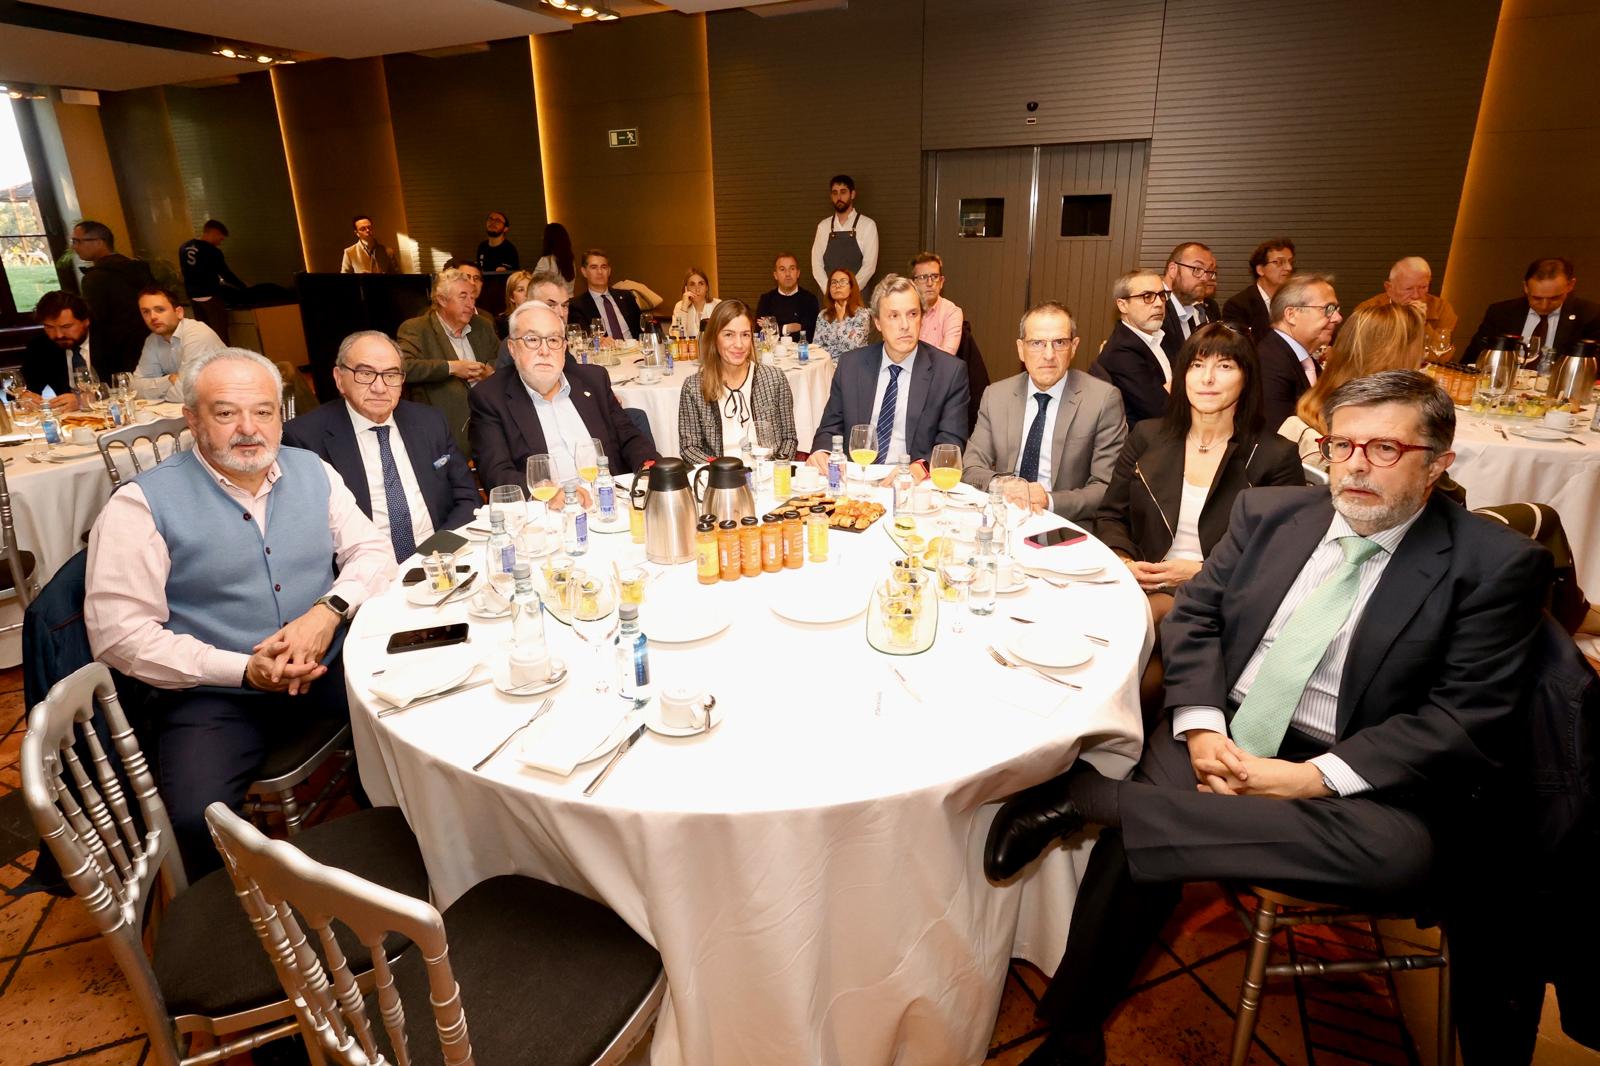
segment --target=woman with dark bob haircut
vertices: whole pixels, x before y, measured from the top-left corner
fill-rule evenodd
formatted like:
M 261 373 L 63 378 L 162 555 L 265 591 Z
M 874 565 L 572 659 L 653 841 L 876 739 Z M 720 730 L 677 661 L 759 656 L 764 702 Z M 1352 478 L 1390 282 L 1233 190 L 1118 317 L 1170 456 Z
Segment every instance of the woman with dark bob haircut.
M 1147 595 L 1157 625 L 1172 606 L 1175 590 L 1199 571 L 1204 558 L 1223 536 L 1237 495 L 1245 488 L 1264 485 L 1304 485 L 1304 474 L 1294 446 L 1263 423 L 1259 365 L 1253 343 L 1245 334 L 1218 322 L 1197 329 L 1178 352 L 1167 410 L 1163 418 L 1141 421 L 1130 431 L 1095 520 L 1095 533 L 1123 560 Z M 1140 687 L 1148 725 L 1152 706 L 1158 712 L 1163 673 L 1158 655 L 1153 655 Z

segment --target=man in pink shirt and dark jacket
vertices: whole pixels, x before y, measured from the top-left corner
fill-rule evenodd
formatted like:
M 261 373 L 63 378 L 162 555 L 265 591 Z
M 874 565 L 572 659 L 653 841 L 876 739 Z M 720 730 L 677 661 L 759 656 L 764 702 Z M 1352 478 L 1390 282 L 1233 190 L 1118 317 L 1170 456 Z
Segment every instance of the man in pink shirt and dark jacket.
M 933 252 L 923 251 L 912 260 L 911 278 L 922 298 L 923 310 L 919 339 L 952 355 L 957 353 L 961 342 L 964 314 L 962 309 L 942 296 L 945 278 L 940 257 Z
M 147 471 L 113 495 L 92 528 L 86 576 L 85 622 L 96 659 L 161 691 L 150 709 L 162 793 L 190 879 L 221 865 L 205 827 L 204 808 L 219 799 L 237 808 L 278 733 L 302 730 L 315 720 L 348 715 L 335 638 L 358 606 L 390 583 L 397 567 L 390 544 L 359 508 L 341 477 L 314 453 L 280 447 L 282 383 L 274 364 L 252 351 L 226 348 L 186 364 L 180 375 L 185 415 L 196 445 Z

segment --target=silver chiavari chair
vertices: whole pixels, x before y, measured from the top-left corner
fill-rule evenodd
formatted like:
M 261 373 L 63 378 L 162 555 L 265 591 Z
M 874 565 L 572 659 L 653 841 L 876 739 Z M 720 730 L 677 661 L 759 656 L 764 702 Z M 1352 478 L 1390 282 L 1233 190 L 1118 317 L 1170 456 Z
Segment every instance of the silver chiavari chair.
M 0 547 L 0 599 L 14 594 L 24 611 L 38 592 L 35 582 L 35 556 L 20 548 L 14 524 L 14 516 L 10 493 L 3 464 L 0 464 L 0 538 L 4 539 Z M 20 630 L 21 623 L 0 627 L 0 634 Z
M 132 425 L 102 433 L 98 440 L 98 447 L 114 491 L 122 485 L 123 475 L 115 460 L 113 448 L 125 449 L 135 475 L 144 470 L 136 444 L 142 441 L 149 446 L 149 466 L 153 467 L 177 452 L 191 448 L 193 443 L 187 423 L 183 418 L 167 418 L 148 423 Z M 170 442 L 164 456 L 161 451 L 160 443 L 163 438 Z

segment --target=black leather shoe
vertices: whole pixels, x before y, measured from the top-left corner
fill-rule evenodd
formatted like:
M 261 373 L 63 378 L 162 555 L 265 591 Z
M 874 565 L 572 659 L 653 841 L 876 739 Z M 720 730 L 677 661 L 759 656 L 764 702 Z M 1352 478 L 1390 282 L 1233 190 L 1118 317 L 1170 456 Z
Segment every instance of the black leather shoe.
M 1085 825 L 1086 819 L 1067 794 L 1066 779 L 1063 775 L 1018 793 L 1003 803 L 990 827 L 984 853 L 984 871 L 989 880 L 996 882 L 1008 880 L 1039 855 L 1055 840 L 1075 833 Z
M 1022 1066 L 1104 1066 L 1106 1058 L 1103 1036 L 1100 1031 L 1066 1034 L 1053 1033 L 1023 1061 Z

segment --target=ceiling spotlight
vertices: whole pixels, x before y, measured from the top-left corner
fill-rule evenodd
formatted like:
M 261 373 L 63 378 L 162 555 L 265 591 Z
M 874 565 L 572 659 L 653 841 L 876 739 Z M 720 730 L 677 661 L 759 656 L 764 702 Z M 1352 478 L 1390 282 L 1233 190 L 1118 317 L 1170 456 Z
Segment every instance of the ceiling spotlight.
M 598 10 L 591 6 L 583 6 L 579 13 L 582 17 L 591 18 L 598 14 Z
M 236 58 L 237 54 L 232 48 L 224 47 L 218 51 L 218 54 L 228 58 Z
M 256 57 L 256 62 L 264 65 L 273 63 L 274 61 L 270 56 L 261 55 Z
M 612 21 L 618 19 L 618 14 L 610 9 L 601 9 L 596 17 L 597 21 Z

